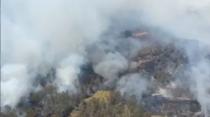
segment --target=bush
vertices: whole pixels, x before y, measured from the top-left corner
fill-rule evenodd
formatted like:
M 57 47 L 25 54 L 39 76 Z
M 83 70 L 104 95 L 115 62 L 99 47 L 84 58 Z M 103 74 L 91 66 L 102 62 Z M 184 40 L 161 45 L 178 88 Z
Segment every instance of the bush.
M 73 111 L 70 115 L 70 117 L 149 117 L 149 114 L 145 113 L 143 109 L 143 108 L 132 103 L 129 103 L 122 99 L 119 94 L 108 91 L 98 91 L 91 97 L 84 100 L 85 101 L 81 103 L 78 108 Z

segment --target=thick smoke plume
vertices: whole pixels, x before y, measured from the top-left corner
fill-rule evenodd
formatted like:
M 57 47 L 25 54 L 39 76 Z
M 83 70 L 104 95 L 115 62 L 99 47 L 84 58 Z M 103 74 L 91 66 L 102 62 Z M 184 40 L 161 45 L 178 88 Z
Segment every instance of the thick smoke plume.
M 55 81 L 60 90 L 66 90 L 66 85 L 74 85 L 74 81 L 77 77 L 78 73 L 80 72 L 79 67 L 83 60 L 78 57 L 70 57 L 75 55 L 75 53 L 79 56 L 85 56 L 85 46 L 90 44 L 99 39 L 99 35 L 108 27 L 108 20 L 104 11 L 104 16 L 100 9 L 101 3 L 94 1 L 88 2 L 84 0 L 77 1 L 71 0 L 48 0 L 44 1 L 40 0 L 36 1 L 32 0 L 18 0 L 14 1 L 10 0 L 2 0 L 2 17 L 1 24 L 2 22 L 1 39 L 1 66 L 2 78 L 1 82 L 2 96 L 7 95 L 13 99 L 3 97 L 3 101 L 2 106 L 7 105 L 15 106 L 21 98 L 31 91 L 25 91 L 31 86 L 27 82 L 33 84 L 34 74 L 46 75 L 51 67 L 55 68 L 57 72 L 57 77 Z M 14 84 L 26 86 L 23 92 L 20 90 L 21 93 L 16 96 L 16 91 L 12 85 L 10 86 L 10 82 Z M 24 66 L 24 70 L 18 70 L 20 66 Z M 118 8 L 113 3 L 113 10 Z M 7 65 L 13 66 L 15 68 L 8 68 Z M 70 86 L 72 91 L 75 86 Z M 112 10 L 111 10 L 106 14 L 109 15 Z M 28 72 L 33 72 L 32 75 Z M 15 67 L 17 63 L 19 66 Z M 16 69 L 14 71 L 9 69 Z
M 92 0 L 22 0 L 2 0 L 1 23 L 1 99 L 1 106 L 9 105 L 14 108 L 22 98 L 26 97 L 30 92 L 34 90 L 33 85 L 36 80 L 38 74 L 44 76 L 49 72 L 51 68 L 55 69 L 56 73 L 53 84 L 57 86 L 60 91 L 68 91 L 72 93 L 77 92 L 78 75 L 81 71 L 80 66 L 89 62 L 93 63 L 93 68 L 96 73 L 105 78 L 108 82 L 112 82 L 119 78 L 119 74 L 125 71 L 129 66 L 129 59 L 136 54 L 137 50 L 141 49 L 142 43 L 138 41 L 122 41 L 121 37 L 117 37 L 113 36 L 107 37 L 105 33 L 113 32 L 109 35 L 114 35 L 122 30 L 139 28 L 143 24 L 148 27 L 156 28 L 182 40 L 181 43 L 175 39 L 172 40 L 178 47 L 183 48 L 189 61 L 189 66 L 185 69 L 188 73 L 190 78 L 186 82 L 193 82 L 190 87 L 192 92 L 200 103 L 207 117 L 210 109 L 209 105 L 210 101 L 209 87 L 210 71 L 209 61 L 207 57 L 210 50 L 210 0 L 178 0 L 174 1 L 164 0 L 108 0 L 104 1 Z M 132 85 L 133 82 L 139 82 L 143 85 L 145 81 L 137 80 L 136 75 L 130 76 L 122 77 L 119 83 L 119 91 L 126 93 L 134 89 L 133 95 L 142 95 L 135 89 L 140 87 L 144 92 L 149 83 L 145 86 Z M 200 46 L 184 44 L 185 40 L 192 41 Z M 131 81 L 127 82 L 127 77 L 131 77 Z M 165 41 L 163 38 L 158 41 Z M 125 86 L 121 88 L 123 83 Z M 19 90 L 17 94 L 16 88 Z M 97 45 L 96 49 L 94 45 Z
M 76 86 L 79 78 L 78 79 L 78 75 L 80 72 L 80 66 L 82 66 L 85 62 L 84 58 L 80 57 L 82 56 L 74 55 L 72 55 L 65 59 L 66 60 L 61 61 L 60 65 L 57 67 L 56 76 L 57 79 L 55 81 L 56 86 L 58 86 L 59 91 L 63 92 L 64 91 L 69 91 L 71 93 L 76 93 L 77 91 L 77 90 Z
M 1 106 L 10 105 L 11 107 L 15 107 L 16 105 L 20 100 L 22 96 L 27 96 L 27 95 L 32 89 L 32 83 L 28 73 L 27 72 L 26 66 L 16 64 L 12 64 L 10 65 L 6 65 L 1 68 L 1 76 L 2 74 L 1 81 Z
M 134 96 L 138 99 L 135 100 L 140 101 L 141 97 L 142 99 L 142 95 L 145 91 L 146 93 L 146 91 L 148 87 L 148 81 L 146 79 L 145 80 L 141 74 L 129 74 L 127 75 L 122 77 L 118 83 L 117 86 L 117 90 L 119 90 L 121 94 L 123 94 L 125 96 Z

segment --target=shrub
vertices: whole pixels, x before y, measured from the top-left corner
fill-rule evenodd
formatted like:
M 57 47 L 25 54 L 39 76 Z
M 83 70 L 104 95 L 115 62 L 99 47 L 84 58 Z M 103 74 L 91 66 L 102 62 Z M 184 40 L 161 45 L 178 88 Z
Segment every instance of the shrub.
M 151 116 L 149 114 L 144 112 L 143 108 L 132 103 L 127 102 L 121 98 L 119 94 L 111 92 L 112 91 L 97 91 L 93 96 L 86 99 L 80 104 L 78 108 L 73 111 L 70 115 L 70 117 L 147 117 Z

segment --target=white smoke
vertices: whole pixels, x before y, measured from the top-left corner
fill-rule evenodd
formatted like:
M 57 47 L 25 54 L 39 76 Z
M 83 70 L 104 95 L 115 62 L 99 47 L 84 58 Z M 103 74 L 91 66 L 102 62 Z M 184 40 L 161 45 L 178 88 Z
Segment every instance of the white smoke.
M 85 62 L 84 58 L 78 55 L 72 55 L 70 56 L 61 62 L 58 68 L 57 67 L 56 78 L 55 83 L 58 88 L 60 92 L 67 91 L 71 93 L 77 93 L 78 91 L 77 87 L 76 87 L 78 84 L 78 75 L 81 71 L 80 70 L 80 66 L 84 64 L 85 64 Z
M 1 25 L 1 35 L 1 69 L 5 69 L 7 65 L 12 65 L 20 64 L 26 67 L 26 72 L 32 72 L 33 76 L 29 74 L 23 77 L 31 85 L 33 80 L 28 80 L 31 78 L 35 78 L 34 75 L 38 74 L 45 75 L 51 67 L 57 70 L 56 77 L 57 77 L 55 81 L 61 91 L 70 90 L 75 90 L 74 82 L 77 78 L 78 73 L 80 72 L 79 67 L 82 60 L 79 57 L 77 61 L 68 56 L 74 56 L 74 52 L 80 56 L 86 56 L 85 47 L 100 39 L 99 37 L 110 25 L 112 15 L 118 12 L 126 1 L 127 0 L 107 1 L 99 1 L 93 0 L 89 1 L 83 0 L 34 0 L 2 0 Z M 20 97 L 25 96 L 25 90 L 16 97 L 15 87 L 5 84 L 9 84 L 6 82 L 14 82 L 18 85 L 24 84 L 27 90 L 31 86 L 19 81 L 17 76 L 13 78 L 17 80 L 11 81 L 8 76 L 4 76 L 4 80 L 0 80 L 4 90 L 3 95 L 7 95 L 7 90 L 10 90 L 8 95 L 15 99 L 7 104 L 10 106 L 15 106 L 18 102 Z M 69 61 L 63 63 L 62 61 Z M 76 61 L 79 63 L 72 63 Z M 63 60 L 67 58 L 69 60 Z
M 193 81 L 193 86 L 191 88 L 194 93 L 196 97 L 200 103 L 202 107 L 202 109 L 206 117 L 208 117 L 210 114 L 210 91 L 209 93 L 210 89 L 210 73 L 209 69 L 210 65 L 209 63 L 210 61 L 205 60 L 201 60 L 201 61 L 193 66 L 192 66 L 191 70 L 190 75 Z
M 56 68 L 56 79 L 55 83 L 62 91 L 75 89 L 74 83 L 77 78 L 77 75 L 80 71 L 79 67 L 84 61 L 82 58 L 87 55 L 85 50 L 87 46 L 101 39 L 100 37 L 112 24 L 113 17 L 119 20 L 121 19 L 122 12 L 129 13 L 128 16 L 137 15 L 136 17 L 128 17 L 148 26 L 157 27 L 179 38 L 186 39 L 195 40 L 204 45 L 210 45 L 210 0 L 177 0 L 175 1 L 163 0 L 108 0 L 104 1 L 92 0 L 14 0 L 2 0 L 1 27 L 1 74 L 2 72 L 1 86 L 4 91 L 1 91 L 1 96 L 7 95 L 11 98 L 6 99 L 2 98 L 3 105 L 15 106 L 17 104 L 21 97 L 25 96 L 31 90 L 24 90 L 17 95 L 14 87 L 10 84 L 22 85 L 28 89 L 30 89 L 33 80 L 31 80 L 32 76 L 27 73 L 33 71 L 35 74 L 43 71 L 47 66 Z M 127 69 L 128 65 L 128 61 L 121 53 L 117 52 L 110 53 L 102 53 L 100 58 L 99 56 L 91 58 L 94 62 L 97 61 L 94 67 L 95 72 L 108 79 L 116 78 L 119 73 Z M 196 62 L 198 67 L 195 71 L 197 77 L 193 78 L 198 87 L 192 91 L 200 91 L 199 89 L 206 90 L 208 83 L 205 85 L 198 85 L 204 80 L 198 80 L 198 77 L 204 77 L 199 73 L 203 68 L 203 64 L 207 64 L 204 67 L 207 73 L 210 68 L 208 62 L 201 59 L 197 60 L 193 59 L 196 55 L 192 55 L 193 51 L 187 54 L 191 64 L 192 63 Z M 205 98 L 203 102 L 203 93 L 197 93 L 196 96 L 201 104 L 208 102 L 210 98 Z M 8 69 L 14 69 L 6 66 L 16 66 L 17 64 L 25 67 L 20 70 L 10 70 Z M 128 90 L 138 89 L 137 85 L 132 85 L 128 83 Z M 3 75 L 6 74 L 23 74 L 18 76 L 14 75 Z M 206 54 L 200 52 L 199 56 L 205 56 Z M 73 58 L 75 52 L 79 57 Z M 126 24 L 123 28 L 130 27 Z M 183 44 L 185 49 L 189 47 Z M 209 51 L 209 47 L 203 50 Z M 210 77 L 204 76 L 207 80 Z M 129 22 L 125 22 L 129 24 L 133 24 Z M 134 21 L 132 20 L 125 20 L 128 21 Z M 203 108 L 206 108 L 205 104 Z
M 209 13 L 210 9 L 210 0 L 175 0 L 177 1 L 161 0 L 158 1 L 154 0 L 140 0 L 139 3 L 139 9 L 142 10 L 143 17 L 143 21 L 148 25 L 159 27 L 167 32 L 171 33 L 177 37 L 187 39 L 192 39 L 197 40 L 204 43 L 210 44 L 209 37 L 210 39 L 210 33 L 209 35 L 210 27 L 210 17 Z
M 94 71 L 98 74 L 102 75 L 103 77 L 109 81 L 111 81 L 117 78 L 118 78 L 119 73 L 121 73 L 127 69 L 128 67 L 128 61 L 121 55 L 119 54 L 121 53 L 108 53 L 108 54 L 104 56 L 104 57 L 99 63 L 94 66 Z
M 148 81 L 147 80 L 143 78 L 141 74 L 136 73 L 134 74 L 129 74 L 125 76 L 124 76 L 118 81 L 117 85 L 117 89 L 122 95 L 127 96 L 134 96 L 139 102 L 142 97 L 142 94 L 146 92 L 149 85 Z
M 27 96 L 32 89 L 32 82 L 29 74 L 27 71 L 27 67 L 23 65 L 19 64 L 13 64 L 9 65 L 6 65 L 1 68 L 1 106 L 11 106 L 12 108 L 16 106 L 23 96 Z
M 192 89 L 192 93 L 194 93 L 197 99 L 200 103 L 204 112 L 206 117 L 209 116 L 210 111 L 209 104 L 210 99 L 209 96 L 210 95 L 209 91 L 210 81 L 209 83 L 210 76 L 209 78 L 210 69 L 209 62 L 204 59 L 210 51 L 210 21 L 210 0 L 175 0 L 177 1 L 161 0 L 158 1 L 154 0 L 140 0 L 138 6 L 139 6 L 138 10 L 141 10 L 142 17 L 142 21 L 146 23 L 146 25 L 157 27 L 166 32 L 171 34 L 180 39 L 189 40 L 190 43 L 195 43 L 191 45 L 186 44 L 187 41 L 183 41 L 181 45 L 185 50 L 190 64 L 191 64 L 189 69 L 186 69 L 186 71 L 190 70 L 190 74 L 191 78 L 190 79 L 196 84 L 191 84 Z

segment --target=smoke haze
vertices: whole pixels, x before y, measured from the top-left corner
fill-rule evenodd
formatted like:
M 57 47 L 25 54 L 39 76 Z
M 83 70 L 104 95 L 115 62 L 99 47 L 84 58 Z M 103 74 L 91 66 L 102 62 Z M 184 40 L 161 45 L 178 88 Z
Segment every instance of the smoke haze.
M 144 25 L 148 27 L 155 28 L 174 36 L 176 39 L 169 40 L 175 43 L 177 47 L 182 48 L 188 59 L 190 64 L 186 70 L 189 74 L 189 78 L 186 82 L 193 82 L 190 87 L 192 92 L 201 105 L 206 117 L 209 116 L 210 105 L 210 96 L 209 92 L 210 86 L 210 63 L 207 57 L 210 50 L 210 0 L 178 0 L 174 1 L 164 0 L 108 0 L 104 1 L 92 0 L 20 0 L 2 0 L 1 23 L 1 91 L 1 107 L 8 105 L 15 108 L 21 98 L 26 97 L 30 92 L 34 90 L 33 82 L 36 81 L 36 74 L 46 75 L 50 68 L 54 68 L 56 72 L 56 77 L 53 84 L 61 91 L 68 91 L 75 94 L 77 90 L 78 75 L 81 73 L 80 66 L 89 62 L 93 64 L 94 72 L 105 78 L 107 81 L 111 82 L 119 78 L 119 74 L 127 70 L 129 66 L 129 59 L 136 54 L 137 50 L 141 49 L 143 42 L 130 40 L 125 42 L 121 37 L 116 37 L 112 33 L 110 37 L 106 36 L 107 32 L 119 33 L 121 31 L 129 29 L 134 29 Z M 124 94 L 141 96 L 142 92 L 146 91 L 149 82 L 135 78 L 139 75 L 135 74 L 122 77 L 118 84 L 118 90 Z M 191 40 L 194 44 L 190 45 L 184 44 L 186 40 Z M 159 41 L 165 41 L 160 38 Z M 130 91 L 135 94 L 129 94 Z M 20 90 L 17 93 L 16 89 Z M 163 37 L 166 35 L 160 35 Z

